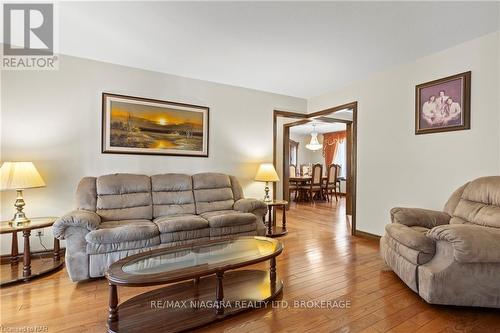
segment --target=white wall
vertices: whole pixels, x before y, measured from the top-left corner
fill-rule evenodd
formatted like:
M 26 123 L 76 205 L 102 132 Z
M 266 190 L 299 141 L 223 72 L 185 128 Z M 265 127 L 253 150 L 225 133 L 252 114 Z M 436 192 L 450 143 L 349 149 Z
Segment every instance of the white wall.
M 28 160 L 34 162 L 47 184 L 46 188 L 25 191 L 26 210 L 27 216 L 58 216 L 72 209 L 74 192 L 80 178 L 118 172 L 125 172 L 149 174 L 172 172 L 192 173 L 210 171 L 230 173 L 238 176 L 248 197 L 259 197 L 263 196 L 263 184 L 254 182 L 253 178 L 260 162 L 272 162 L 272 120 L 273 108 L 302 112 L 306 112 L 306 101 L 302 99 L 202 81 L 83 59 L 62 56 L 59 71 L 11 71 L 2 73 L 1 161 Z M 101 92 L 109 92 L 210 106 L 210 136 L 209 158 L 101 154 Z M 10 219 L 13 213 L 14 193 L 6 191 L 1 198 L 1 220 Z M 1 253 L 10 252 L 10 235 L 2 238 Z M 45 230 L 45 244 L 52 246 L 49 230 Z M 38 240 L 33 240 L 34 250 L 39 249 Z
M 358 131 L 357 226 L 359 230 L 381 235 L 384 231 L 384 226 L 389 220 L 389 209 L 395 206 L 410 206 L 440 209 L 453 190 L 468 180 L 481 176 L 500 174 L 499 116 L 500 112 L 499 89 L 499 34 L 495 33 L 468 42 L 393 69 L 335 92 L 308 100 L 308 113 L 358 100 Z M 471 130 L 415 136 L 414 131 L 414 97 L 415 85 L 468 70 L 472 70 Z
M 290 134 L 290 139 L 299 142 L 298 157 L 298 163 L 297 168 L 302 164 L 312 163 L 310 164 L 319 163 L 324 164 L 324 159 L 322 155 L 322 150 L 313 151 L 306 148 L 306 146 L 310 141 L 311 137 L 310 135 L 296 134 L 291 131 Z M 323 135 L 318 133 L 318 140 L 321 144 L 323 140 Z
M 499 24 L 499 28 L 497 46 L 498 71 L 497 78 L 497 84 L 498 90 L 497 94 L 498 100 L 499 123 L 499 129 L 500 127 L 500 3 L 499 5 L 499 11 L 498 15 L 499 19 L 498 20 Z M 499 152 L 499 168 L 498 172 L 500 175 L 500 149 Z M 500 131 L 498 131 L 499 145 L 499 150 L 500 148 Z

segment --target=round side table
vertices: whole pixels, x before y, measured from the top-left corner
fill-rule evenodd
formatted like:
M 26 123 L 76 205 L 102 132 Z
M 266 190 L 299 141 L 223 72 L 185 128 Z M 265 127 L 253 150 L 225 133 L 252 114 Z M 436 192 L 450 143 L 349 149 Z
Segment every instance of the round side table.
M 8 223 L 11 221 L 2 221 L 0 224 L 0 234 L 12 233 L 12 238 L 10 264 L 10 273 L 1 274 L 0 286 L 22 281 L 26 281 L 61 268 L 64 262 L 60 255 L 60 247 L 59 240 L 54 238 L 53 260 L 44 260 L 40 265 L 32 268 L 31 259 L 30 238 L 31 230 L 49 227 L 56 221 L 57 217 L 43 217 L 39 218 L 33 218 L 26 224 L 19 226 L 13 226 Z M 18 232 L 22 232 L 24 240 L 23 261 L 22 271 L 19 266 L 19 257 L 17 235 Z M 8 264 L 2 265 L 2 273 L 8 270 L 3 268 Z
M 266 237 L 278 237 L 286 235 L 288 232 L 286 228 L 286 206 L 288 205 L 288 201 L 282 200 L 274 200 L 269 202 L 265 202 L 268 208 L 268 217 L 266 225 L 267 226 L 267 230 Z M 282 220 L 282 227 L 276 225 L 275 215 L 275 211 L 276 207 L 281 207 L 283 211 Z

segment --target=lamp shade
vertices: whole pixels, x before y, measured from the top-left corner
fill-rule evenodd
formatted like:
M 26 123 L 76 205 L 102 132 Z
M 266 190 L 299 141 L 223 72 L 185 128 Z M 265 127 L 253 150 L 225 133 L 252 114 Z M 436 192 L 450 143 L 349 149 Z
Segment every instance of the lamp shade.
M 272 163 L 264 163 L 260 165 L 256 175 L 255 178 L 256 181 L 275 182 L 279 181 L 279 178 L 277 173 Z
M 0 190 L 20 190 L 30 188 L 44 187 L 45 183 L 32 162 L 4 162 L 0 169 Z

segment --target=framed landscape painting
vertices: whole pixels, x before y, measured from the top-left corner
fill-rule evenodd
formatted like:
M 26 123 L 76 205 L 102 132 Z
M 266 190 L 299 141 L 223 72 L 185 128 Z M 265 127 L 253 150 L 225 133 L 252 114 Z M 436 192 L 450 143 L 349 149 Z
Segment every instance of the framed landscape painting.
M 209 107 L 142 98 L 114 94 L 102 93 L 102 153 L 109 153 L 187 156 L 208 157 L 209 127 Z
M 470 129 L 470 100 L 471 78 L 471 71 L 421 84 L 416 86 L 415 134 L 422 134 Z

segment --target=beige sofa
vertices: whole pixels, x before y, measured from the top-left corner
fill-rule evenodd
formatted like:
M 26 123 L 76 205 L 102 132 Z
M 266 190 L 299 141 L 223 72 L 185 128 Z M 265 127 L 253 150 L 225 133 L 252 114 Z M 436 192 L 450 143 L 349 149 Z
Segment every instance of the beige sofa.
M 468 306 L 495 307 L 500 309 L 500 176 L 479 178 L 462 186 L 453 193 L 444 207 L 443 212 L 412 208 L 392 208 L 391 213 L 392 223 L 386 226 L 386 232 L 380 242 L 381 254 L 385 261 L 407 285 L 429 303 Z
M 102 276 L 107 268 L 115 261 L 130 255 L 156 248 L 196 242 L 204 240 L 227 238 L 246 235 L 266 235 L 262 217 L 267 213 L 267 206 L 260 200 L 244 198 L 241 186 L 235 177 L 217 173 L 202 173 L 191 176 L 183 174 L 164 174 L 151 176 L 128 174 L 116 174 L 97 177 L 86 177 L 81 180 L 76 191 L 76 209 L 56 221 L 52 229 L 56 238 L 66 240 L 66 259 L 67 270 L 72 281 L 79 281 Z

